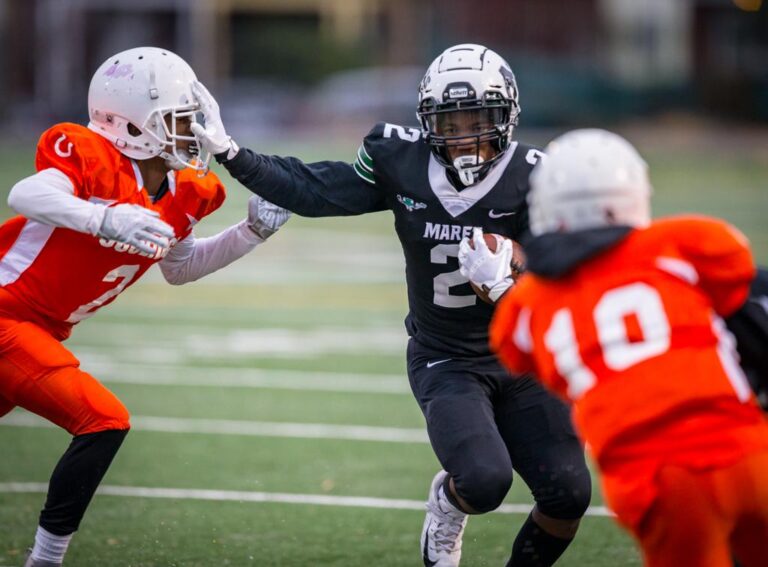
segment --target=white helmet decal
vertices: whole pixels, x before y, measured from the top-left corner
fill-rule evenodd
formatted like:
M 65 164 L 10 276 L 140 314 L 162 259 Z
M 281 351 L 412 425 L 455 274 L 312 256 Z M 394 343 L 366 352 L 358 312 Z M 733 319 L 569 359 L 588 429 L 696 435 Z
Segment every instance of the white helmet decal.
M 207 169 L 210 155 L 197 155 L 200 145 L 192 133 L 182 135 L 177 132 L 177 119 L 187 118 L 193 121 L 199 107 L 191 91 L 191 85 L 196 79 L 195 73 L 183 59 L 168 50 L 152 47 L 139 47 L 119 53 L 111 57 L 98 68 L 91 81 L 88 100 L 90 122 L 88 127 L 112 142 L 119 151 L 130 158 L 142 160 L 160 156 L 174 169 L 189 167 L 203 171 Z M 194 155 L 177 147 L 180 141 L 192 142 Z
M 544 151 L 546 155 L 533 170 L 530 177 L 531 190 L 528 195 L 531 232 L 535 235 L 552 232 L 567 232 L 616 225 L 642 227 L 650 223 L 650 196 L 652 191 L 646 163 L 632 145 L 619 135 L 601 129 L 582 129 L 569 132 L 553 140 Z

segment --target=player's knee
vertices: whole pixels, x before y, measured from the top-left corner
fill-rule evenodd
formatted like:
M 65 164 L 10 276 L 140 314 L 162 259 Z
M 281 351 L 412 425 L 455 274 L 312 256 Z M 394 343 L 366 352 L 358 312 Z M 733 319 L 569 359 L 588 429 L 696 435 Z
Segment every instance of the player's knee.
M 77 382 L 81 404 L 80 410 L 75 411 L 73 423 L 67 430 L 74 436 L 112 430 L 130 430 L 130 413 L 123 403 L 110 391 L 90 375 L 77 369 L 72 369 L 73 374 L 77 374 Z
M 75 436 L 114 430 L 124 430 L 126 431 L 130 429 L 130 414 L 126 407 L 115 396 L 110 399 L 100 399 L 98 405 L 92 405 L 89 411 L 84 413 L 69 432 Z
M 489 512 L 499 507 L 503 501 L 511 486 L 513 478 L 512 467 L 500 465 L 476 465 L 462 475 L 460 482 L 454 480 L 458 494 L 477 512 L 482 513 Z
M 591 479 L 587 469 L 571 474 L 562 474 L 555 477 L 552 483 L 535 491 L 534 494 L 539 510 L 548 516 L 558 519 L 576 519 L 582 517 L 589 506 L 591 499 Z

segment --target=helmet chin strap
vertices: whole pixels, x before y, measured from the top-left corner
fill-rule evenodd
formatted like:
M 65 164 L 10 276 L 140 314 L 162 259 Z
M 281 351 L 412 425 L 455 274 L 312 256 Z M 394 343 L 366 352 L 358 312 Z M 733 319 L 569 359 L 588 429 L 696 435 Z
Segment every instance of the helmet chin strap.
M 180 150 L 176 150 L 176 152 L 170 152 L 164 151 L 159 154 L 165 161 L 165 165 L 169 168 L 178 171 L 191 167 L 191 162 L 197 158 L 186 151 Z M 207 167 L 201 170 L 203 175 L 207 172 Z
M 484 161 L 482 157 L 474 155 L 469 155 L 465 156 L 460 156 L 453 160 L 453 165 L 457 172 L 460 180 L 465 186 L 470 186 L 477 182 L 477 175 L 481 166 Z
M 160 157 L 164 158 L 166 166 L 171 169 L 177 171 L 185 169 L 187 165 L 181 161 L 181 160 L 171 153 L 165 152 L 161 152 Z

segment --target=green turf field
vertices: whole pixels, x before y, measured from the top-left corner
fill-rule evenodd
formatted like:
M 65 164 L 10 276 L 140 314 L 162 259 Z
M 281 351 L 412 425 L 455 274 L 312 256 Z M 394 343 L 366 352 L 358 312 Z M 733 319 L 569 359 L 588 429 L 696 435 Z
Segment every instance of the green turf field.
M 401 325 L 406 310 L 402 257 L 387 213 L 352 219 L 292 220 L 272 241 L 227 270 L 198 283 L 171 288 L 155 269 L 111 306 L 80 326 L 67 343 L 87 368 L 117 393 L 134 415 L 134 426 L 71 546 L 66 565 L 80 567 L 129 566 L 394 566 L 419 564 L 419 536 L 424 513 L 419 508 L 438 465 L 424 436 L 422 416 L 410 394 L 404 370 L 405 333 Z M 768 161 L 757 155 L 698 155 L 650 150 L 648 154 L 656 187 L 655 214 L 696 211 L 720 215 L 735 223 L 752 239 L 758 261 L 768 264 L 768 192 Z M 48 474 L 68 442 L 68 436 L 19 411 L 0 421 L 0 567 L 21 565 L 24 549 L 31 544 Z M 608 517 L 597 515 L 585 518 L 579 535 L 561 561 L 562 566 L 620 566 L 641 564 L 631 541 Z M 511 505 L 504 511 L 470 519 L 466 534 L 463 566 L 503 565 L 525 512 Z M 232 182 L 225 208 L 198 226 L 200 235 L 215 232 L 244 215 L 247 193 Z M 0 194 L 32 169 L 32 152 L 0 148 Z M 349 158 L 357 145 L 323 151 L 319 148 L 295 148 L 299 156 Z M 506 503 L 530 505 L 529 492 L 518 478 Z M 592 505 L 603 504 L 597 492 Z M 9 216 L 2 200 L 2 219 Z

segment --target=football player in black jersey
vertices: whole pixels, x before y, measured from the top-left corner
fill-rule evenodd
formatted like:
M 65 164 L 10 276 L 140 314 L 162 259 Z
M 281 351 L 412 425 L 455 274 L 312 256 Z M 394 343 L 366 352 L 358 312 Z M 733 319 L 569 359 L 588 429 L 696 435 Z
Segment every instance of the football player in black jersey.
M 196 125 L 195 134 L 236 179 L 257 195 L 305 217 L 353 215 L 390 209 L 405 257 L 409 310 L 405 323 L 410 337 L 407 350 L 408 373 L 412 390 L 424 414 L 432 446 L 443 468 L 435 475 L 430 490 L 420 547 L 425 565 L 456 566 L 460 561 L 462 535 L 468 514 L 481 514 L 499 507 L 511 486 L 514 468 L 531 489 L 536 503 L 514 542 L 508 566 L 552 565 L 568 546 L 589 503 L 591 483 L 582 448 L 573 431 L 568 409 L 531 378 L 512 380 L 488 349 L 488 325 L 494 308 L 480 300 L 458 268 L 459 242 L 475 228 L 520 240 L 529 227 L 526 199 L 529 172 L 543 154 L 538 149 L 511 139 L 520 111 L 517 86 L 509 65 L 494 52 L 480 45 L 464 44 L 447 49 L 431 64 L 419 87 L 419 129 L 379 122 L 366 136 L 353 164 L 326 161 L 306 164 L 297 159 L 266 156 L 238 147 L 226 134 L 216 101 L 200 83 L 194 88 L 206 118 L 206 126 Z M 508 279 L 490 293 L 496 300 L 513 282 Z
M 759 267 L 751 288 L 750 296 L 741 309 L 726 320 L 726 324 L 735 337 L 742 367 L 764 410 L 768 411 L 768 268 Z

